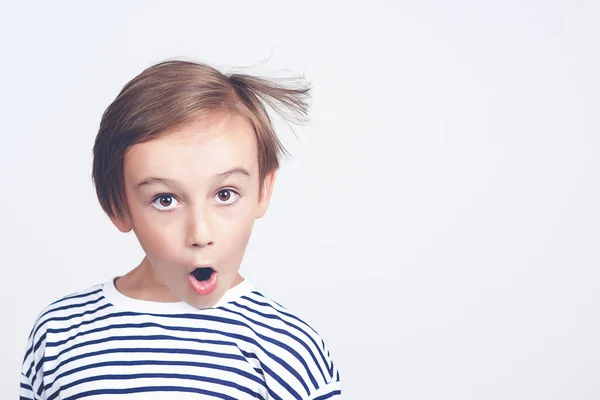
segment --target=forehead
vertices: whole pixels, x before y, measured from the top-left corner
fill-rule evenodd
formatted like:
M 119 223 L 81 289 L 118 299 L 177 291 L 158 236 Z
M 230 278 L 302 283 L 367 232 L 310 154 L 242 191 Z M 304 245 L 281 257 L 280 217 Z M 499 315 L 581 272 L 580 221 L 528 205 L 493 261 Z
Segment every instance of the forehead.
M 245 118 L 236 116 L 206 118 L 192 122 L 145 143 L 140 143 L 133 146 L 126 152 L 124 163 L 125 177 L 134 180 L 140 180 L 149 175 L 154 175 L 177 179 L 209 177 L 232 168 L 242 167 L 247 169 L 251 174 L 255 174 L 258 167 L 256 136 L 251 125 Z

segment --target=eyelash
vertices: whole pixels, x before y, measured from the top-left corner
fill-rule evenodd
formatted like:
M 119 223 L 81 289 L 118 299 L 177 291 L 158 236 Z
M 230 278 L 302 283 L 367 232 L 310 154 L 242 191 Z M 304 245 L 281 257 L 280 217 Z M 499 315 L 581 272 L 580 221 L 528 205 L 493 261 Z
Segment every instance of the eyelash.
M 237 197 L 232 203 L 226 204 L 218 204 L 221 206 L 226 207 L 231 206 L 236 204 L 241 196 L 238 191 L 235 190 L 231 188 L 225 188 L 217 191 L 215 195 L 216 196 L 221 192 L 222 192 L 226 191 L 234 193 Z M 152 201 L 151 200 L 151 205 L 153 205 L 156 201 L 157 200 L 163 197 L 170 197 L 174 199 L 178 198 L 172 194 L 168 193 L 163 193 L 154 197 Z M 157 211 L 162 212 L 170 212 L 174 210 L 175 209 L 169 209 L 167 210 L 154 207 Z

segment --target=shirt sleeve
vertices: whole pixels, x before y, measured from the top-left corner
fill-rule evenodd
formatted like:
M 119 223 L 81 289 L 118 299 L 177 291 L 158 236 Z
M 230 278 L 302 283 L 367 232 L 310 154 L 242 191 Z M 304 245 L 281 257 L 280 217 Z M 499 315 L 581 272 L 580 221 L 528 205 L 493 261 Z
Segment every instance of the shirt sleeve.
M 342 388 L 341 381 L 333 381 L 324 386 L 323 386 L 316 391 L 311 394 L 306 400 L 324 400 L 329 399 L 338 400 L 342 400 L 341 390 Z
M 46 398 L 43 381 L 43 372 L 41 364 L 45 350 L 45 334 L 42 329 L 38 329 L 39 318 L 30 334 L 27 344 L 21 370 L 20 387 L 20 400 L 45 400 Z
M 32 385 L 30 380 L 25 374 L 21 373 L 20 388 L 20 395 L 19 399 L 22 400 L 36 400 L 40 398 L 35 396 L 33 392 Z

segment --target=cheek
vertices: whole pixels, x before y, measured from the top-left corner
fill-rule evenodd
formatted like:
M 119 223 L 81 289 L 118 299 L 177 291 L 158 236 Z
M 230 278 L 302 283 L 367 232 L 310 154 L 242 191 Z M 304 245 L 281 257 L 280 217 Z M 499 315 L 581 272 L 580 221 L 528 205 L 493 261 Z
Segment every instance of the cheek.
M 141 216 L 135 226 L 135 232 L 139 242 L 145 253 L 151 258 L 155 260 L 166 259 L 171 259 L 181 246 L 177 247 L 177 243 L 181 241 L 181 229 L 179 221 L 175 220 L 169 220 L 160 216 Z
M 253 228 L 254 218 L 250 212 L 245 212 L 244 214 L 223 224 L 222 227 L 221 234 L 217 236 L 220 246 L 216 246 L 224 250 L 232 258 L 237 260 L 242 256 L 248 243 Z
M 236 225 L 235 233 L 232 238 L 232 242 L 235 243 L 236 247 L 245 247 L 249 240 L 252 231 L 253 225 L 253 220 L 247 220 L 242 224 Z

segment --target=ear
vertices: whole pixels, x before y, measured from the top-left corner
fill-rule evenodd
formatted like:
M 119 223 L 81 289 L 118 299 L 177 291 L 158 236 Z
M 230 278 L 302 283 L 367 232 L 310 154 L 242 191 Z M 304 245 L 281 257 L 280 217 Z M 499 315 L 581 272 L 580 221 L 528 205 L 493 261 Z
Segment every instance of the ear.
M 113 223 L 121 232 L 126 233 L 132 230 L 132 224 L 130 219 L 128 215 L 125 215 L 123 218 L 116 216 L 110 218 Z
M 258 205 L 255 216 L 256 219 L 261 218 L 266 212 L 269 205 L 275 182 L 276 178 L 276 170 L 274 170 L 267 174 L 264 179 L 262 188 L 262 192 L 258 202 Z

